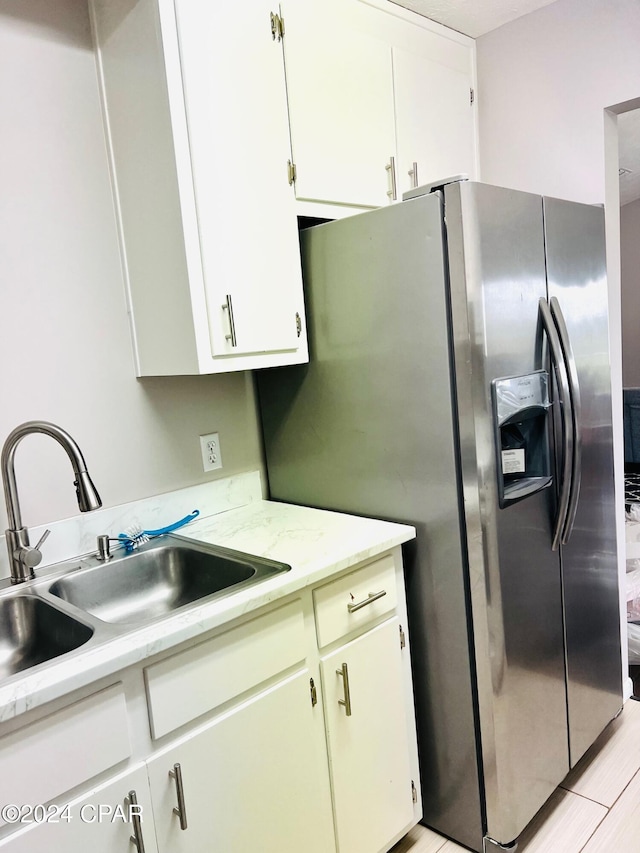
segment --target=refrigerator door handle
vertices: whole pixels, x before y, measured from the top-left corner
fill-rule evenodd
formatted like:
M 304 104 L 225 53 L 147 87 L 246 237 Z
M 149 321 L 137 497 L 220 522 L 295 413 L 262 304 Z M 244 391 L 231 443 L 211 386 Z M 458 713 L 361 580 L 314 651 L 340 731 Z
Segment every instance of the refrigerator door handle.
M 582 445 L 581 422 L 581 402 L 580 387 L 576 363 L 564 317 L 557 297 L 550 297 L 550 310 L 557 329 L 567 371 L 571 401 L 573 436 L 573 454 L 572 475 L 569 504 L 561 539 L 562 544 L 566 544 L 572 532 L 576 516 L 581 479 L 581 453 Z
M 565 526 L 568 512 L 574 459 L 573 454 L 573 421 L 571 409 L 571 398 L 567 370 L 557 328 L 545 298 L 540 298 L 539 303 L 539 311 L 543 327 L 548 339 L 551 359 L 555 373 L 562 419 L 562 439 L 563 443 L 561 485 L 558 500 L 558 508 L 555 521 L 552 542 L 552 551 L 558 549 Z

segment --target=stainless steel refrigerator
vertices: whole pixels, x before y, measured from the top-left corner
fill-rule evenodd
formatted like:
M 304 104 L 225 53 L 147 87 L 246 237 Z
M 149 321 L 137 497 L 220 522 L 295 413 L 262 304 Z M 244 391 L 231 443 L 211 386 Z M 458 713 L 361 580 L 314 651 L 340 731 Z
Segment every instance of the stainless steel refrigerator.
M 418 537 L 405 554 L 425 824 L 478 852 L 507 849 L 623 705 L 614 510 L 610 380 L 603 209 L 462 180 L 389 207 L 303 230 L 303 264 L 311 354 L 309 365 L 259 372 L 258 385 L 271 498 L 411 523 Z

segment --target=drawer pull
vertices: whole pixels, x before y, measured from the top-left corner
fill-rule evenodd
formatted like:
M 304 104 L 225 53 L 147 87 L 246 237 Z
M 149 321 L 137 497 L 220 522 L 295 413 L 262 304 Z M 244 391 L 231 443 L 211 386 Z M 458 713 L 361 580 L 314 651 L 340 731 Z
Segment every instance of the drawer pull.
M 355 612 L 381 598 L 386 595 L 386 589 L 376 593 L 369 593 L 367 598 L 359 602 L 351 604 L 348 604 L 348 612 L 351 613 Z
M 352 715 L 349 680 L 347 663 L 342 663 L 341 668 L 336 670 L 336 674 L 343 678 L 344 694 L 344 699 L 338 699 L 338 704 L 344 706 L 347 717 Z
M 169 771 L 169 776 L 175 780 L 177 798 L 178 802 L 178 806 L 173 808 L 173 813 L 179 817 L 181 831 L 188 829 L 184 791 L 180 764 L 176 763 L 171 771 Z
M 137 849 L 138 853 L 145 853 L 145 849 L 142 831 L 142 822 L 138 808 L 132 809 L 131 810 L 133 830 L 133 834 L 130 839 Z M 128 795 L 128 806 L 138 806 L 137 795 L 135 790 L 131 790 Z

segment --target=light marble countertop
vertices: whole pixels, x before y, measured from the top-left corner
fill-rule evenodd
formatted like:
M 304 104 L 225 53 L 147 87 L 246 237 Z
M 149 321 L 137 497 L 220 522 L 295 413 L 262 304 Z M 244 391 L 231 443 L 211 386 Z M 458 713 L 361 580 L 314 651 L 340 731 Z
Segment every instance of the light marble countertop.
M 246 505 L 200 519 L 177 533 L 195 539 L 291 564 L 290 571 L 214 601 L 187 606 L 169 616 L 101 643 L 90 643 L 74 652 L 11 677 L 0 683 L 0 721 L 5 721 L 171 648 L 331 576 L 414 538 L 416 530 L 411 526 L 263 500 L 258 500 Z

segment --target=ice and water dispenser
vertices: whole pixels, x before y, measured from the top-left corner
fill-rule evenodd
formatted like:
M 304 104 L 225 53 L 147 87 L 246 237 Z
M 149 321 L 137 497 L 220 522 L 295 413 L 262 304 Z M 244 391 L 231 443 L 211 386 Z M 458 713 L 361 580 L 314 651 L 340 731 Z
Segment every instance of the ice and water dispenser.
M 500 507 L 503 508 L 548 486 L 552 480 L 549 441 L 549 429 L 547 420 L 550 409 L 549 392 L 549 375 L 544 369 L 525 375 L 496 379 L 492 383 L 492 391 L 497 458 L 499 498 Z

